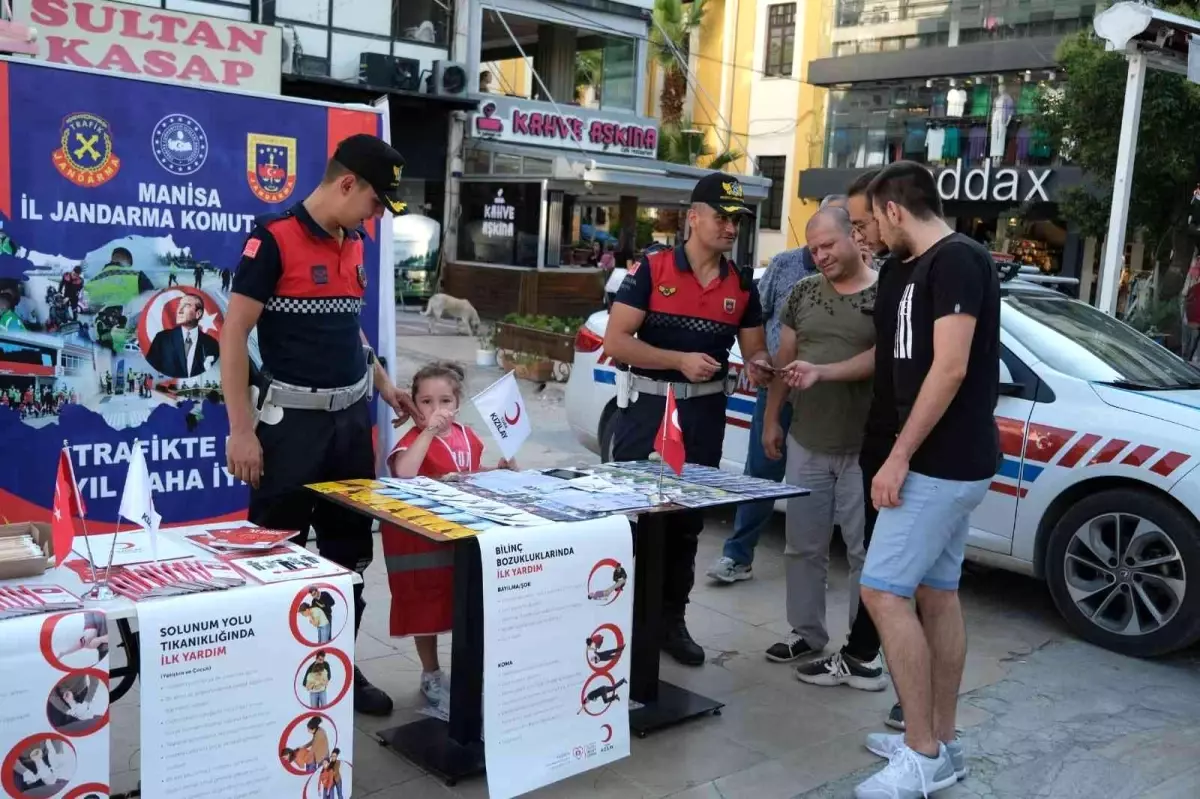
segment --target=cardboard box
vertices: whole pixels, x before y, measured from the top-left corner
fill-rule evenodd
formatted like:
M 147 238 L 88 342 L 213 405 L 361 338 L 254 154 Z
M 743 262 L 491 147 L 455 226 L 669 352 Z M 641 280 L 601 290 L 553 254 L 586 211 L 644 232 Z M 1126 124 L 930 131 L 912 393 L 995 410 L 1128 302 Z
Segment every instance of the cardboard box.
M 0 537 L 13 537 L 23 535 L 30 535 L 43 551 L 45 557 L 33 557 L 19 560 L 0 562 L 0 579 L 9 579 L 41 576 L 54 561 L 53 543 L 49 524 L 41 523 L 23 522 L 23 523 L 0 525 Z

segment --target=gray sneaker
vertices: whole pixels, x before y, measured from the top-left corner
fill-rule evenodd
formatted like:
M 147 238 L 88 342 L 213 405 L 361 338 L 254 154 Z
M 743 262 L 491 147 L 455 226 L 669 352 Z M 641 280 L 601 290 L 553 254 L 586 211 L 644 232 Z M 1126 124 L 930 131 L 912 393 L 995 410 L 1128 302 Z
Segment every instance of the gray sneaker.
M 866 736 L 865 747 L 871 752 L 882 758 L 889 759 L 899 750 L 905 748 L 904 734 L 871 733 Z M 955 772 L 956 780 L 963 780 L 968 774 L 969 768 L 966 762 L 964 750 L 960 738 L 944 744 L 945 748 Z
M 950 787 L 956 783 L 956 776 L 945 746 L 939 744 L 938 756 L 934 758 L 926 757 L 903 745 L 890 757 L 887 766 L 857 786 L 854 793 L 855 799 L 922 799 L 937 791 Z
M 721 557 L 705 572 L 710 578 L 728 584 L 753 579 L 752 566 L 740 564 L 727 557 Z

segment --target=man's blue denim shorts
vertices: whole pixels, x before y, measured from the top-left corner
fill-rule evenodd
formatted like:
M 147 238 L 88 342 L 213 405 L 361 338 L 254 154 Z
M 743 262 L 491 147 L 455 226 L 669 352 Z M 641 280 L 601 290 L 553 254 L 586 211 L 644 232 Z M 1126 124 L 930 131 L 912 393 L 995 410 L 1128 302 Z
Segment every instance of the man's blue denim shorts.
M 910 472 L 901 489 L 899 506 L 880 510 L 868 548 L 860 585 L 907 598 L 913 596 L 919 584 L 945 591 L 957 590 L 968 536 L 970 515 L 984 498 L 991 480 L 959 481 L 934 478 Z

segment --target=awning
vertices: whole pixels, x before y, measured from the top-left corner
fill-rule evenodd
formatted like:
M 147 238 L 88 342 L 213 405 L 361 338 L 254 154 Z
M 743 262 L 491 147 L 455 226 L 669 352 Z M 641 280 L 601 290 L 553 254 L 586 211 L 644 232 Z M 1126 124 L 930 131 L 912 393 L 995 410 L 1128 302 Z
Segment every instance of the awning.
M 518 173 L 508 172 L 497 173 L 494 168 L 486 172 L 468 172 L 463 179 L 495 181 L 536 179 L 549 181 L 551 190 L 560 190 L 577 196 L 584 202 L 615 204 L 621 195 L 636 196 L 642 205 L 686 205 L 697 180 L 716 171 L 646 158 L 554 150 L 476 139 L 467 140 L 466 148 L 478 152 L 522 157 L 522 168 Z M 767 198 L 771 182 L 769 178 L 737 174 L 748 204 L 758 204 Z

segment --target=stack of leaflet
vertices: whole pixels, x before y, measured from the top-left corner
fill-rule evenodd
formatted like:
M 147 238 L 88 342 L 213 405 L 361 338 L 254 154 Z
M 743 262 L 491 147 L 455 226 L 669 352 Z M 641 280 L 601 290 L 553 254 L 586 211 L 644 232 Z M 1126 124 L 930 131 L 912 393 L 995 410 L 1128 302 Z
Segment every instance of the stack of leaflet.
M 61 611 L 77 610 L 83 607 L 82 600 L 59 586 L 49 585 L 9 584 L 0 586 L 0 621 L 7 619 L 30 615 Z
M 184 538 L 202 548 L 219 555 L 244 552 L 267 552 L 285 543 L 296 536 L 298 532 L 254 527 L 239 527 L 215 529 L 185 535 Z
M 226 563 L 186 559 L 182 560 L 140 564 L 114 568 L 109 577 L 109 583 L 112 590 L 122 596 L 135 601 L 154 598 L 221 590 L 244 585 L 246 580 Z
M 377 493 L 426 510 L 444 520 L 454 522 L 468 528 L 482 532 L 498 524 L 509 526 L 534 526 L 548 523 L 552 520 L 507 503 L 461 490 L 453 485 L 422 477 L 409 479 L 383 478 L 388 488 L 378 490 Z
M 109 569 L 94 569 L 88 561 L 80 559 L 67 561 L 65 565 L 80 576 L 86 583 L 101 582 L 106 575 L 109 586 L 114 593 L 133 601 L 227 589 L 244 585 L 246 579 L 228 563 L 188 558 L 177 560 L 116 566 Z

